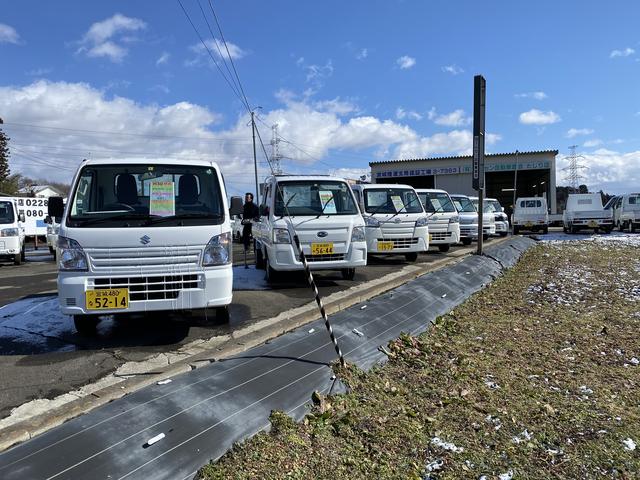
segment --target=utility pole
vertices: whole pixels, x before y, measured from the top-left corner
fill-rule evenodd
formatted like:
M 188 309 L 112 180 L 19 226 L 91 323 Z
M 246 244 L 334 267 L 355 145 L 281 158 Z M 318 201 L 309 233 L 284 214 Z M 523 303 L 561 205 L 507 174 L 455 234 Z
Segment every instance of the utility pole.
M 515 155 L 515 166 L 513 192 L 512 213 L 512 219 L 513 217 L 513 211 L 515 210 L 515 206 L 517 197 L 517 184 L 518 164 L 518 160 L 519 152 L 516 148 Z
M 279 153 L 279 145 L 280 139 L 278 135 L 278 125 L 277 123 L 272 126 L 272 137 L 271 144 L 272 150 L 271 161 L 274 173 L 278 175 L 282 173 L 280 162 L 282 157 Z
M 260 196 L 258 180 L 257 156 L 256 153 L 256 137 L 255 112 L 251 111 L 252 136 L 253 140 L 253 153 L 254 161 L 255 183 L 255 190 L 256 194 L 254 198 L 258 205 L 260 202 Z
M 569 162 L 569 166 L 564 168 L 563 170 L 568 172 L 565 178 L 565 180 L 569 182 L 572 189 L 576 192 L 578 191 L 579 181 L 585 179 L 585 177 L 579 173 L 581 169 L 587 169 L 588 167 L 584 165 L 579 164 L 578 161 L 580 159 L 584 159 L 585 157 L 581 155 L 577 155 L 576 152 L 577 145 L 573 145 L 569 147 L 570 153 L 569 157 L 565 157 Z
M 486 92 L 486 81 L 482 75 L 476 75 L 474 78 L 474 99 L 473 122 L 473 153 L 472 176 L 472 185 L 474 189 L 478 191 L 479 202 L 478 209 L 478 232 L 477 255 L 483 255 L 483 224 L 484 202 L 485 174 L 484 170 L 485 150 L 485 114 Z

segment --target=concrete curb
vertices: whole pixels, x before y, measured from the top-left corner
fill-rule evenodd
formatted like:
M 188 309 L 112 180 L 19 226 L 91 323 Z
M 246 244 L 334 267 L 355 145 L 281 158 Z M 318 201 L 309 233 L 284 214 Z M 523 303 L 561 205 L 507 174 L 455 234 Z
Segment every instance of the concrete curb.
M 236 355 L 299 327 L 317 320 L 320 316 L 315 301 L 232 332 L 231 336 L 216 337 L 204 342 L 200 340 L 183 346 L 173 355 L 181 359 L 161 368 L 150 369 L 131 378 L 112 382 L 106 387 L 94 390 L 89 385 L 81 388 L 87 392 L 84 396 L 66 402 L 47 411 L 16 422 L 0 430 L 0 452 L 18 443 L 23 442 L 86 412 L 152 384 L 162 379 L 173 377 L 216 361 Z M 450 253 L 447 257 L 428 264 L 408 265 L 398 271 L 340 292 L 336 292 L 324 298 L 326 311 L 330 315 L 372 298 L 426 274 L 455 263 L 473 253 L 473 249 L 465 248 Z M 496 246 L 512 238 L 508 236 L 491 241 L 491 246 Z

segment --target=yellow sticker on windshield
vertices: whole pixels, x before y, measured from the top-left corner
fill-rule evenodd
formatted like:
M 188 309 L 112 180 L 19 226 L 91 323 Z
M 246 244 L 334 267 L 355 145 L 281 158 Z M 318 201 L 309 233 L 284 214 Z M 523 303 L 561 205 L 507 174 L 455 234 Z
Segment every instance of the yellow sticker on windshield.
M 150 193 L 149 214 L 153 215 L 166 217 L 175 215 L 175 205 L 174 182 L 170 181 L 152 181 L 150 187 Z
M 391 199 L 394 207 L 397 213 L 398 212 L 399 212 L 405 208 L 405 206 L 401 197 L 397 195 L 393 195 L 390 197 Z

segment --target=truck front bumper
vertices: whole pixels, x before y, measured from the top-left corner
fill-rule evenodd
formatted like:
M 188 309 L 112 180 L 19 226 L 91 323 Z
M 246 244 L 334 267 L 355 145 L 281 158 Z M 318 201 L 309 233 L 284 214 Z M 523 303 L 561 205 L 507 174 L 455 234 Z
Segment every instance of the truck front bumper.
M 305 251 L 310 270 L 336 270 L 366 266 L 367 256 L 367 246 L 366 242 L 350 242 L 349 246 L 346 253 L 340 253 L 324 255 L 311 255 Z M 274 270 L 281 271 L 295 271 L 304 269 L 302 263 L 299 259 L 299 254 L 296 252 L 291 244 L 273 244 L 266 247 L 269 263 Z

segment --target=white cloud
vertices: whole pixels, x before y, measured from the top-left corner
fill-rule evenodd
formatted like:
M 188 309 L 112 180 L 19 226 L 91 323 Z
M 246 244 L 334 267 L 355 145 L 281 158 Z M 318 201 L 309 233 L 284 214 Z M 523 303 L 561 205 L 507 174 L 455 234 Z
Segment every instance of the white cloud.
M 586 148 L 591 148 L 599 146 L 603 144 L 603 141 L 599 139 L 592 139 L 584 142 L 583 146 Z
M 188 102 L 180 102 L 166 105 L 142 104 L 121 96 L 113 96 L 83 83 L 51 82 L 40 80 L 29 85 L 18 87 L 0 87 L 0 109 L 5 119 L 12 119 L 3 126 L 11 138 L 12 156 L 10 160 L 12 171 L 34 176 L 69 182 L 72 174 L 83 157 L 125 159 L 131 158 L 202 158 L 216 160 L 223 169 L 232 193 L 247 191 L 253 183 L 251 136 L 244 112 L 228 125 L 220 125 L 221 116 L 208 108 Z M 280 135 L 297 144 L 298 149 L 286 142 L 281 142 L 280 151 L 286 158 L 287 168 L 303 170 L 313 168 L 327 172 L 326 164 L 316 161 L 328 158 L 331 151 L 338 152 L 337 158 L 358 159 L 356 164 L 337 163 L 334 167 L 368 171 L 368 161 L 379 155 L 385 158 L 403 158 L 429 156 L 439 154 L 469 154 L 472 146 L 471 132 L 463 128 L 426 137 L 400 122 L 359 114 L 353 102 L 340 99 L 313 101 L 282 90 L 277 98 L 283 101 L 282 107 L 260 113 L 261 120 L 268 125 L 278 123 Z M 11 123 L 46 126 L 54 129 L 21 128 Z M 500 140 L 498 134 L 487 135 L 487 145 Z M 260 121 L 260 127 L 263 138 L 269 138 L 270 134 Z M 45 166 L 36 158 L 45 159 L 57 167 Z M 268 173 L 263 164 L 258 172 L 261 177 Z
M 36 77 L 42 77 L 52 72 L 54 70 L 51 68 L 37 68 L 25 72 L 26 75 Z
M 405 55 L 400 57 L 396 60 L 396 64 L 398 65 L 400 69 L 409 69 L 416 65 L 416 59 L 407 55 Z
M 535 91 L 531 92 L 526 92 L 513 95 L 517 98 L 529 98 L 537 100 L 543 100 L 547 98 L 547 94 L 545 92 L 541 91 Z
M 610 194 L 620 194 L 638 190 L 637 186 L 640 182 L 640 151 L 634 151 L 623 153 L 602 148 L 590 153 L 583 153 L 584 159 L 580 162 L 591 167 L 581 172 L 586 178 L 584 183 L 588 185 L 590 191 L 597 191 L 601 189 Z M 558 156 L 558 169 L 569 166 L 566 158 Z
M 407 111 L 402 108 L 403 107 L 398 107 L 396 110 L 395 115 L 396 119 L 401 120 L 405 119 L 406 118 L 414 120 L 420 120 L 424 117 L 419 113 L 411 110 Z
M 216 38 L 213 39 L 208 39 L 204 41 L 205 45 L 201 42 L 191 45 L 189 48 L 196 56 L 185 61 L 185 65 L 190 66 L 199 66 L 206 65 L 210 63 L 213 65 L 209 52 L 213 55 L 216 60 L 221 59 L 229 60 L 228 59 L 229 54 L 233 60 L 241 59 L 249 53 L 233 43 L 228 41 L 226 43 L 226 48 L 224 43 Z M 229 51 L 227 55 L 227 47 Z
M 20 44 L 20 37 L 16 30 L 11 26 L 6 24 L 0 23 L 0 44 L 3 43 Z
M 623 57 L 627 57 L 632 55 L 636 52 L 633 48 L 627 47 L 625 49 L 621 50 L 615 50 L 611 51 L 610 56 L 610 58 Z
M 562 120 L 555 112 L 551 111 L 544 112 L 537 109 L 531 109 L 531 110 L 524 112 L 519 115 L 519 119 L 520 123 L 527 125 L 546 125 L 556 123 Z
M 449 65 L 441 67 L 442 71 L 453 75 L 458 75 L 464 73 L 464 70 L 460 67 L 455 64 L 451 64 L 453 65 Z
M 129 42 L 133 40 L 128 34 L 142 30 L 146 28 L 146 23 L 140 19 L 128 17 L 118 13 L 111 17 L 102 21 L 92 24 L 81 40 L 77 53 L 83 53 L 90 57 L 106 57 L 114 63 L 120 63 L 127 54 L 129 49 L 120 44 Z
M 438 125 L 454 127 L 459 127 L 463 126 L 470 125 L 472 121 L 471 117 L 466 115 L 465 111 L 462 109 L 458 109 L 446 114 L 438 114 L 434 106 L 428 113 L 428 118 Z
M 363 60 L 367 58 L 369 53 L 367 48 L 362 48 L 356 55 L 356 59 L 361 60 Z
M 156 66 L 159 66 L 168 63 L 169 59 L 170 59 L 170 55 L 167 51 L 163 52 L 162 53 L 158 59 L 156 61 Z
M 594 129 L 584 128 L 578 129 L 574 128 L 570 128 L 567 132 L 565 136 L 567 137 L 565 138 L 573 138 L 577 136 L 585 136 L 590 135 L 594 133 Z

